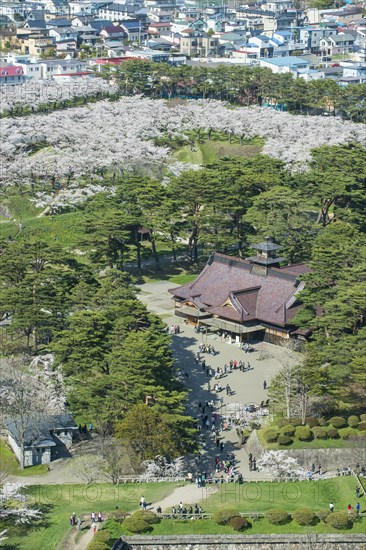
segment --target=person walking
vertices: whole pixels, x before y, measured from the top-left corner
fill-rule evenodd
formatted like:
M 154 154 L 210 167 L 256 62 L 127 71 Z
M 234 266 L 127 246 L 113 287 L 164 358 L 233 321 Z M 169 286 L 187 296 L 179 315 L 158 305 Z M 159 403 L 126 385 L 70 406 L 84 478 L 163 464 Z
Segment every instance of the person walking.
M 144 496 L 141 496 L 140 502 L 140 506 L 142 509 L 146 509 L 146 500 Z
M 222 440 L 220 443 L 220 452 L 223 452 L 224 446 L 224 444 Z
M 266 390 L 267 388 L 267 384 L 266 379 L 263 383 L 263 389 Z
M 95 514 L 93 511 L 91 514 L 91 521 L 94 522 L 95 522 Z
M 80 517 L 78 517 L 77 520 L 77 527 L 78 531 L 81 531 L 81 524 L 82 522 Z
M 359 515 L 360 511 L 360 504 L 361 503 L 357 502 L 355 508 L 357 515 Z
M 360 488 L 358 485 L 355 490 L 356 499 L 358 499 L 360 495 Z
M 333 513 L 334 509 L 334 505 L 333 502 L 330 502 L 329 505 L 329 509 L 330 513 Z
M 99 510 L 98 515 L 98 522 L 101 523 L 102 521 L 102 514 Z

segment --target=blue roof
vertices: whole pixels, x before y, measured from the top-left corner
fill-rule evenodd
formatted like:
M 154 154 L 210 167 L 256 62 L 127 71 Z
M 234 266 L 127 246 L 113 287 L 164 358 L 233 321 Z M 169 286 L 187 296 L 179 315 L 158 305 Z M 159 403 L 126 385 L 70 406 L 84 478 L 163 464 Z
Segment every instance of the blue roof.
M 124 20 L 122 21 L 121 22 L 121 26 L 122 26 L 127 29 L 139 28 L 141 24 L 139 21 L 133 20 Z
M 307 64 L 308 66 L 309 62 L 306 60 L 298 57 L 290 56 L 284 56 L 286 57 L 272 58 L 261 58 L 262 60 L 274 65 L 279 66 L 286 66 L 295 67 L 299 65 Z
M 270 40 L 268 36 L 261 34 L 256 37 L 262 40 L 262 41 L 267 42 Z
M 281 31 L 276 31 L 275 34 L 283 36 L 291 36 L 291 31 L 283 30 Z

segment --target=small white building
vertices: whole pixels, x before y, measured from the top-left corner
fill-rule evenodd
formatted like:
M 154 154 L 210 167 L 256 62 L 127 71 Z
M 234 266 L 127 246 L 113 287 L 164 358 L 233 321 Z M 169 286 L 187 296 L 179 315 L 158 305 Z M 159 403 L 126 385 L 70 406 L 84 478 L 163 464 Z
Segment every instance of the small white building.
M 47 416 L 40 418 L 28 417 L 22 425 L 25 429 L 24 440 L 24 467 L 32 466 L 40 464 L 49 464 L 50 462 L 66 452 L 71 447 L 74 436 L 78 429 L 70 414 L 59 415 Z M 21 423 L 14 420 L 7 420 L 6 425 L 9 444 L 20 463 L 21 461 L 21 436 Z
M 270 68 L 272 72 L 280 74 L 283 73 L 292 73 L 297 76 L 299 69 L 303 74 L 303 70 L 309 70 L 310 66 L 310 62 L 305 59 L 293 56 L 284 56 L 286 57 L 265 58 L 261 58 L 259 61 L 260 67 L 265 67 Z

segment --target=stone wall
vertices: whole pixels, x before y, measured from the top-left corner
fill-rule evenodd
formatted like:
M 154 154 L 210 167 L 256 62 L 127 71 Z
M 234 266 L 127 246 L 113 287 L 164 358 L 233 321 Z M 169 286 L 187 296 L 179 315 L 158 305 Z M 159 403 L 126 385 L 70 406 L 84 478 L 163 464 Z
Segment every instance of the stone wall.
M 333 534 L 329 535 L 193 535 L 171 536 L 145 536 L 123 537 L 114 545 L 113 550 L 237 550 L 290 550 L 311 549 L 328 550 L 347 550 L 354 547 L 360 550 L 366 550 L 366 536 L 360 535 L 344 535 Z
M 353 469 L 357 462 L 362 465 L 366 465 L 366 446 L 360 441 L 360 446 L 356 448 L 342 448 L 320 449 L 282 449 L 290 456 L 297 459 L 298 463 L 306 468 L 311 466 L 314 462 L 317 467 L 320 463 L 324 471 L 351 466 Z M 262 455 L 264 451 L 259 441 L 256 430 L 254 430 L 250 435 L 246 444 L 245 448 L 248 454 L 250 453 L 258 459 Z

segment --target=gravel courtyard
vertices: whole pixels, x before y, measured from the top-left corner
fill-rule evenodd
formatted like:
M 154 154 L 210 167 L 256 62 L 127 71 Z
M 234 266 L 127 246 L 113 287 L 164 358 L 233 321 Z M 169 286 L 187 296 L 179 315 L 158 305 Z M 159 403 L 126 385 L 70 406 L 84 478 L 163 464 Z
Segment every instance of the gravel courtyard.
M 189 393 L 189 408 L 187 412 L 195 417 L 200 414 L 199 403 L 203 404 L 207 401 L 214 401 L 215 409 L 223 419 L 238 411 L 243 404 L 253 404 L 257 405 L 268 399 L 268 390 L 262 387 L 265 380 L 268 387 L 272 378 L 281 367 L 284 362 L 288 361 L 291 354 L 287 349 L 264 343 L 254 344 L 254 351 L 245 354 L 237 345 L 224 342 L 215 334 L 197 334 L 192 326 L 184 324 L 181 319 L 174 315 L 174 302 L 167 291 L 171 288 L 178 286 L 166 281 L 141 284 L 139 297 L 146 305 L 150 311 L 162 316 L 167 325 L 180 325 L 180 333 L 173 336 L 172 346 L 177 370 L 183 374 L 183 379 Z M 227 395 L 225 390 L 217 393 L 213 388 L 215 380 L 207 376 L 205 369 L 195 362 L 194 356 L 201 342 L 213 345 L 217 353 L 214 357 L 209 354 L 202 354 L 207 366 L 216 370 L 218 366 L 222 368 L 232 360 L 250 362 L 251 370 L 244 372 L 237 369 L 230 372 L 219 380 L 223 388 L 229 383 L 232 391 L 231 395 Z M 246 450 L 238 445 L 238 438 L 235 430 L 226 430 L 220 434 L 225 444 L 224 452 L 234 452 L 238 465 L 238 470 L 246 477 L 256 478 L 256 472 L 249 472 Z M 212 469 L 212 462 L 217 451 L 209 430 L 203 430 L 202 435 L 204 443 L 204 450 L 203 455 L 208 461 L 208 467 Z

